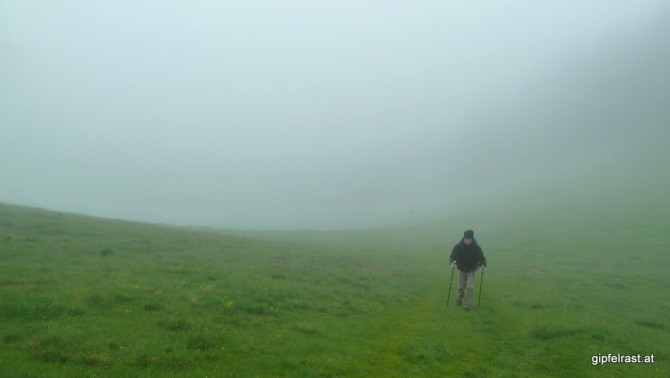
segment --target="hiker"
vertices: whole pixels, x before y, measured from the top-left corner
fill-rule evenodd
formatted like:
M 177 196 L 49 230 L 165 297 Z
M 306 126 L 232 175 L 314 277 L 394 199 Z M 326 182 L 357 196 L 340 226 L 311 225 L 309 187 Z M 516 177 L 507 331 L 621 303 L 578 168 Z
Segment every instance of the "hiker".
M 464 232 L 464 236 L 462 240 L 454 246 L 450 258 L 452 268 L 458 268 L 458 290 L 457 305 L 463 304 L 465 310 L 470 311 L 472 302 L 475 284 L 475 273 L 479 267 L 484 273 L 486 266 L 486 261 L 481 248 L 475 239 L 473 230 L 468 230 Z

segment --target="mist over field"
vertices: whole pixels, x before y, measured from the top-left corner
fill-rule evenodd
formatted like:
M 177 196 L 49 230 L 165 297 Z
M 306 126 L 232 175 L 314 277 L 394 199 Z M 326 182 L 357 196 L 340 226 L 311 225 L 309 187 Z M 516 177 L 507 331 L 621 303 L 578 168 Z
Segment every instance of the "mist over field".
M 668 312 L 670 221 L 670 149 L 670 4 L 661 0 L 617 1 L 393 2 L 221 1 L 0 1 L 0 370 L 19 376 L 340 376 L 562 376 L 669 376 Z M 462 274 L 449 265 L 452 245 L 471 227 L 486 257 L 486 269 L 474 271 L 474 291 L 459 284 Z
M 0 202 L 132 220 L 204 226 L 262 229 L 331 229 L 373 227 L 440 218 L 474 204 L 488 205 L 531 196 L 538 202 L 617 196 L 659 198 L 668 186 L 665 147 L 670 139 L 670 8 L 660 0 L 635 2 L 571 1 L 553 5 L 518 1 L 498 5 L 443 3 L 340 2 L 330 5 L 296 1 L 239 4 L 198 1 L 176 6 L 157 2 L 0 2 Z

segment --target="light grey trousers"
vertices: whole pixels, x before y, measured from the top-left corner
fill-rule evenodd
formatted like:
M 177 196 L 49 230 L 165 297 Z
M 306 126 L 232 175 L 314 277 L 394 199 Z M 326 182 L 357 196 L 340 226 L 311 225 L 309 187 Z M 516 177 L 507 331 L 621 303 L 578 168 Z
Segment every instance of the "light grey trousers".
M 459 270 L 458 273 L 459 273 L 458 290 L 458 300 L 463 302 L 463 307 L 471 307 L 473 296 L 474 295 L 475 281 L 476 270 L 469 272 L 463 272 Z

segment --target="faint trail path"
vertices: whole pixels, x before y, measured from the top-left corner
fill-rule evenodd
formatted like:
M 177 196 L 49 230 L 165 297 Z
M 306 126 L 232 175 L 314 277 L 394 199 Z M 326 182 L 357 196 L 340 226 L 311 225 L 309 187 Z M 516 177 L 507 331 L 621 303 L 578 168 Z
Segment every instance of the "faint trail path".
M 443 266 L 434 263 L 427 265 L 426 278 L 426 293 L 414 302 L 380 320 L 379 335 L 373 342 L 370 359 L 371 374 L 375 376 L 412 376 L 411 368 L 412 362 L 408 361 L 408 351 L 415 345 L 419 345 L 429 329 L 444 329 L 448 321 L 447 310 L 459 310 L 455 307 L 446 308 L 446 301 L 449 277 L 444 275 L 451 272 Z M 452 291 L 452 300 L 455 295 Z
M 471 312 L 464 311 L 462 307 L 456 305 L 456 275 L 453 283 L 449 307 L 446 306 L 451 271 L 449 267 L 439 263 L 439 256 L 427 256 L 424 286 L 425 290 L 423 294 L 410 304 L 381 318 L 376 337 L 371 342 L 369 353 L 369 375 L 375 376 L 398 377 L 448 376 L 456 374 L 470 373 L 480 375 L 482 367 L 480 362 L 494 357 L 495 350 L 489 347 L 493 341 L 498 342 L 498 337 L 491 339 L 491 335 L 500 335 L 500 324 L 507 324 L 508 318 L 489 307 L 482 310 L 475 307 Z M 462 337 L 467 332 L 467 338 Z

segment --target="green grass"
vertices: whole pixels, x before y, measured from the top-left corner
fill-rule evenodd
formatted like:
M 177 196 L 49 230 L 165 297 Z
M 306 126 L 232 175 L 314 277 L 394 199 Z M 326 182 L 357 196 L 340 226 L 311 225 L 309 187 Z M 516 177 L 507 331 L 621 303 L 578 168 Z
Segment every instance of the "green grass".
M 0 372 L 18 377 L 167 376 L 209 377 L 228 376 L 499 376 L 504 377 L 667 376 L 670 332 L 668 295 L 670 283 L 665 267 L 670 266 L 667 206 L 648 205 L 640 212 L 590 203 L 530 212 L 514 205 L 453 218 L 446 222 L 401 229 L 330 232 L 216 232 L 100 219 L 0 204 Z M 484 278 L 481 307 L 468 313 L 453 304 L 445 308 L 449 280 L 448 255 L 459 234 L 473 221 L 491 268 Z M 593 367 L 591 356 L 612 354 L 656 356 L 655 364 L 608 364 Z

